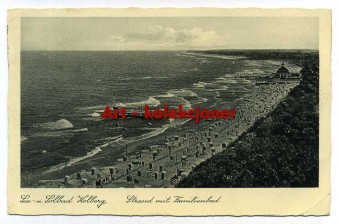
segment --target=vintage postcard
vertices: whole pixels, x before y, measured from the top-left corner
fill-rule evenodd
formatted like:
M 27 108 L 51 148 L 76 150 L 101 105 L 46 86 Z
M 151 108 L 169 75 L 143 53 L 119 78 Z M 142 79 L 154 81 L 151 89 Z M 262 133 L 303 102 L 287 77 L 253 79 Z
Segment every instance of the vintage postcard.
M 8 13 L 9 101 L 9 130 L 8 213 L 13 214 L 35 215 L 50 214 L 83 215 L 88 214 L 117 215 L 169 215 L 173 216 L 266 215 L 278 216 L 293 215 L 328 215 L 330 210 L 330 99 L 331 11 L 324 9 L 211 9 L 207 8 L 175 9 L 12 9 Z

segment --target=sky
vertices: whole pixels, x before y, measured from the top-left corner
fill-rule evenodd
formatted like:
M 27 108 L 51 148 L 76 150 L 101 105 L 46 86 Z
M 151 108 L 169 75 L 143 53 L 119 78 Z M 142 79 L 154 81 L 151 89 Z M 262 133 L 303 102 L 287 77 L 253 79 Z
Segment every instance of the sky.
M 91 51 L 142 50 L 197 50 L 222 49 L 318 49 L 319 41 L 319 24 L 318 18 L 310 17 L 138 17 L 84 17 L 80 18 L 70 17 L 51 17 L 45 18 L 27 17 L 21 19 L 21 50 L 45 50 L 68 51 L 77 50 Z

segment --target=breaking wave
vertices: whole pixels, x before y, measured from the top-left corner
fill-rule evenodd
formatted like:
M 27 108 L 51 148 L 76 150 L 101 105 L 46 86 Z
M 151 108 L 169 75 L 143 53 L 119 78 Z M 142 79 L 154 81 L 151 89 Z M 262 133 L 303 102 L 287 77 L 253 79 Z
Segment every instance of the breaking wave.
M 193 86 L 196 88 L 203 88 L 209 83 L 203 82 L 199 82 L 197 83 L 193 83 Z
M 20 141 L 22 142 L 28 139 L 29 138 L 24 137 L 26 136 L 21 136 Z
M 197 94 L 192 91 L 183 89 L 179 89 L 181 90 L 173 90 L 168 92 L 171 93 L 179 97 L 198 97 Z
M 67 129 L 72 128 L 74 127 L 72 123 L 65 119 L 61 119 L 55 122 L 49 122 L 38 124 L 35 126 L 37 127 L 50 130 L 54 130 Z
M 80 128 L 82 129 L 68 130 L 70 129 L 64 130 L 60 130 L 44 132 L 33 133 L 29 136 L 34 137 L 58 137 L 71 136 L 75 133 L 87 132 L 89 130 L 86 128 Z
M 196 53 L 190 52 L 186 52 L 185 54 L 187 55 L 194 56 L 210 58 L 217 58 L 227 60 L 237 60 L 246 59 L 246 57 L 242 56 L 223 55 L 213 54 Z
M 68 161 L 66 167 L 64 163 L 59 164 L 50 168 L 44 172 L 42 173 L 44 174 L 59 170 L 63 169 L 64 168 L 75 164 L 81 161 L 94 156 L 102 151 L 102 148 L 104 148 L 108 146 L 109 144 L 121 141 L 122 138 L 121 135 L 119 136 L 114 137 L 114 141 L 109 142 L 96 147 L 92 150 L 88 152 L 87 153 L 86 155 L 79 157 L 78 157 L 71 159 Z
M 153 106 L 158 106 L 162 103 L 161 102 L 153 97 L 149 97 L 147 100 L 136 102 L 129 103 L 125 103 L 125 106 L 128 107 L 138 107 L 146 105 Z

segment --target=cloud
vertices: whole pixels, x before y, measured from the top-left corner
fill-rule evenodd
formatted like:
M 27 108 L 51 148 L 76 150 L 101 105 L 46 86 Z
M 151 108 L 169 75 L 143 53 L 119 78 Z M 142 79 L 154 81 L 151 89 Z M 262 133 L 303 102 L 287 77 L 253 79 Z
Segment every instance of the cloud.
M 220 38 L 216 31 L 212 30 L 203 30 L 200 28 L 196 27 L 189 29 L 176 29 L 172 27 L 165 27 L 158 25 L 157 26 L 147 27 L 146 29 L 135 32 L 131 32 L 124 35 L 126 36 L 114 36 L 114 42 L 121 42 L 122 40 L 126 43 L 143 43 L 153 45 L 157 45 L 162 46 L 166 45 L 177 46 L 185 45 L 190 46 L 206 46 L 220 42 Z

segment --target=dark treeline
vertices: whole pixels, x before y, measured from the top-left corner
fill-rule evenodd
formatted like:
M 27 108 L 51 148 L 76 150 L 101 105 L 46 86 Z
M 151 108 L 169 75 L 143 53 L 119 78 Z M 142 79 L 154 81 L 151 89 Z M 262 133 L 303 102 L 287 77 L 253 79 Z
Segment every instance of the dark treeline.
M 216 50 L 194 51 L 190 51 L 188 52 L 196 53 L 213 54 L 238 56 L 245 57 L 250 60 L 259 60 L 280 59 L 287 59 L 291 60 L 291 59 L 295 60 L 296 59 L 303 60 L 305 56 L 305 54 L 310 56 L 311 57 L 315 57 L 318 55 L 318 51 L 314 50 L 296 50 L 290 49 L 292 50 Z
M 189 176 L 180 182 L 176 187 L 194 187 L 229 188 L 233 187 L 237 188 L 244 187 L 318 187 L 319 155 L 319 79 L 317 65 L 318 61 L 312 65 L 307 66 L 314 69 L 307 69 L 310 73 L 304 76 L 299 86 L 292 90 L 290 94 L 265 118 L 259 120 L 245 133 L 225 150 L 198 165 Z

